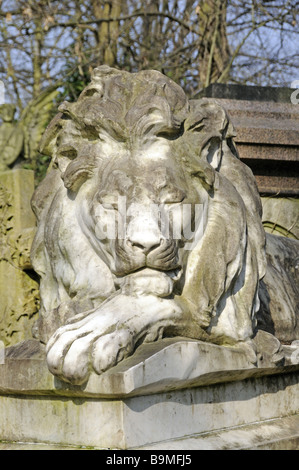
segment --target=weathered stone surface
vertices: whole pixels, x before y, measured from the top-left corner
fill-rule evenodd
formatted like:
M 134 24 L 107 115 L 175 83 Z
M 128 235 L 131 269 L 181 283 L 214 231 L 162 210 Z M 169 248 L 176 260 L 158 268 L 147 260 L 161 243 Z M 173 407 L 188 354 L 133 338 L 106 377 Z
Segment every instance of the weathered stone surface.
M 249 450 L 298 450 L 299 444 L 299 415 L 283 417 L 282 418 L 272 419 L 268 421 L 256 423 L 246 426 L 240 426 L 233 429 L 225 430 L 221 430 L 181 439 L 174 439 L 170 441 L 145 446 L 138 449 L 143 450 L 155 451 L 162 450 Z
M 282 236 L 299 240 L 299 199 L 291 198 L 267 197 L 262 198 L 263 214 L 263 226 L 267 232 Z
M 231 429 L 222 430 L 174 439 L 167 441 L 135 447 L 131 449 L 134 452 L 130 458 L 134 456 L 138 459 L 138 451 L 142 451 L 147 450 L 152 452 L 154 462 L 156 462 L 157 455 L 157 451 L 176 451 L 185 450 L 187 452 L 182 455 L 178 454 L 178 462 L 181 466 L 188 464 L 189 460 L 184 455 L 190 455 L 188 451 L 201 450 L 298 450 L 299 442 L 299 415 L 295 415 L 282 418 L 275 418 L 265 422 L 235 427 Z M 2 442 L 0 445 L 0 450 L 84 450 L 101 449 L 95 446 L 52 444 L 41 443 L 37 442 Z M 113 449 L 109 448 L 109 458 L 113 459 Z M 193 454 L 190 462 L 194 462 Z M 166 456 L 172 458 L 174 463 L 174 456 Z M 115 453 L 116 459 L 120 455 Z M 105 455 L 104 463 L 108 457 Z
M 223 108 L 212 99 L 188 101 L 182 89 L 157 71 L 148 71 L 132 74 L 103 66 L 95 69 L 91 83 L 82 93 L 77 103 L 62 103 L 59 114 L 49 127 L 42 141 L 42 150 L 53 156 L 51 169 L 34 196 L 33 206 L 38 219 L 38 229 L 32 252 L 33 265 L 41 277 L 42 308 L 35 335 L 47 345 L 47 363 L 52 373 L 60 379 L 80 385 L 87 381 L 91 371 L 101 374 L 132 354 L 139 345 L 166 337 L 181 336 L 219 344 L 223 348 L 240 344 L 246 345 L 248 353 L 257 361 L 255 346 L 252 340 L 258 327 L 276 336 L 277 340 L 291 342 L 298 339 L 298 289 L 296 285 L 296 267 L 293 261 L 298 255 L 299 241 L 266 236 L 261 219 L 261 202 L 252 172 L 240 161 L 233 141 L 234 131 Z M 283 359 L 278 351 L 265 362 L 279 366 Z
M 264 278 L 261 282 L 259 291 L 261 306 L 257 315 L 259 328 L 267 331 L 278 337 L 281 342 L 288 344 L 297 339 L 299 334 L 298 313 L 299 305 L 298 301 L 299 291 L 299 275 L 298 250 L 297 252 L 298 241 L 283 237 L 267 234 L 267 250 L 268 268 Z
M 91 450 L 91 448 L 83 445 L 81 446 L 75 446 L 69 445 L 69 446 L 61 444 L 46 444 L 35 442 L 28 443 L 20 442 L 0 442 L 0 450 L 10 450 L 8 451 L 17 450 L 72 450 L 70 451 L 79 450 Z M 92 448 L 96 450 L 96 448 Z
M 2 120 L 0 127 L 0 171 L 5 171 L 19 166 L 21 162 L 29 161 L 29 164 L 34 167 L 37 160 L 39 144 L 43 133 L 50 119 L 54 99 L 58 93 L 54 86 L 51 91 L 49 88 L 30 101 L 21 114 L 18 121 L 14 120 L 16 108 L 13 104 L 4 104 L 0 106 L 0 117 Z
M 199 93 L 195 98 L 209 97 L 210 98 L 217 98 L 233 100 L 243 100 L 257 102 L 263 102 L 284 103 L 290 104 L 291 100 L 291 96 L 295 89 L 284 87 L 256 86 L 251 86 L 236 84 L 231 84 L 213 83 Z
M 142 345 L 134 355 L 101 375 L 92 373 L 87 384 L 80 386 L 71 385 L 54 377 L 48 370 L 45 359 L 45 348 L 38 340 L 29 340 L 6 349 L 5 363 L 0 366 L 0 431 L 1 449 L 24 448 L 60 448 L 66 449 L 70 446 L 89 446 L 97 448 L 124 449 L 130 448 L 155 449 L 199 449 L 252 448 L 264 446 L 288 449 L 298 441 L 298 387 L 299 353 L 296 364 L 280 367 L 274 364 L 253 363 L 246 347 L 226 348 L 206 342 L 167 338 L 158 342 Z M 268 335 L 267 339 L 256 338 L 256 348 L 262 347 L 271 356 L 280 346 L 273 336 L 261 331 L 258 336 Z M 299 352 L 299 341 L 292 350 Z M 22 444 L 8 444 L 20 440 Z
M 45 362 L 40 357 L 41 351 L 33 342 L 19 347 L 30 359 L 6 358 L 5 364 L 0 367 L 0 435 L 2 441 L 16 441 L 54 445 L 93 446 L 99 448 L 126 449 L 142 447 L 147 448 L 182 449 L 199 448 L 248 448 L 257 446 L 257 439 L 264 431 L 264 440 L 258 443 L 268 445 L 271 436 L 277 445 L 287 446 L 298 439 L 298 413 L 299 406 L 298 365 L 281 370 L 267 368 L 263 371 L 249 362 L 244 351 L 235 351 L 210 344 L 182 340 L 177 344 L 167 339 L 159 352 L 159 343 L 141 346 L 139 350 L 139 360 L 131 358 L 107 372 L 99 376 L 94 374 L 86 386 L 72 386 L 56 379 L 48 372 Z M 156 354 L 148 353 L 151 347 L 156 349 Z M 177 361 L 178 355 L 182 360 L 182 365 Z M 269 374 L 260 377 L 258 373 Z M 209 432 L 211 440 L 207 440 Z
M 252 349 L 244 344 L 234 347 L 223 347 L 210 343 L 182 338 L 166 338 L 157 342 L 142 345 L 137 350 L 134 355 L 124 360 L 114 367 L 100 375 L 92 373 L 89 378 L 88 382 L 82 385 L 72 385 L 56 378 L 48 371 L 45 359 L 45 347 L 38 340 L 28 340 L 6 349 L 5 360 L 0 369 L 0 394 L 46 395 L 53 395 L 65 397 L 114 398 L 134 396 L 139 396 L 219 383 L 228 383 L 233 381 L 266 375 L 273 375 L 299 371 L 299 344 L 295 344 L 284 349 L 276 338 L 264 331 L 259 331 L 254 340 L 256 355 L 252 353 Z
M 0 126 L 0 171 L 4 171 L 8 169 L 10 165 L 14 163 L 20 155 L 23 148 L 24 140 L 24 135 L 23 131 L 22 126 L 14 122 L 14 117 L 16 109 L 14 105 L 10 104 L 5 104 L 0 106 L 0 116 L 3 122 Z
M 1 255 L 0 268 L 0 339 L 6 345 L 10 345 L 31 337 L 31 330 L 39 309 L 39 293 L 37 281 L 32 277 L 34 274 L 31 267 L 30 256 L 30 251 L 35 232 L 35 218 L 30 206 L 30 202 L 34 189 L 34 179 L 33 172 L 19 169 L 0 173 L 0 251 Z

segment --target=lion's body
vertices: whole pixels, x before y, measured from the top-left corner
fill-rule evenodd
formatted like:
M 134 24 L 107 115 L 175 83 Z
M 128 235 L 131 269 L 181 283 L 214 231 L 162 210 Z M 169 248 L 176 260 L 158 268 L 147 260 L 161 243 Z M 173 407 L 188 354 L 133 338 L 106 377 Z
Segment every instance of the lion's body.
M 232 142 L 231 126 L 224 112 L 215 102 L 207 100 L 188 102 L 181 89 L 157 72 L 124 73 L 111 69 L 96 69 L 92 84 L 85 90 L 77 103 L 63 107 L 63 115 L 50 126 L 43 144 L 52 153 L 54 166 L 37 192 L 34 203 L 39 225 L 33 252 L 34 267 L 41 276 L 42 309 L 37 333 L 44 342 L 48 342 L 48 364 L 53 373 L 75 382 L 82 382 L 88 374 L 88 358 L 92 350 L 93 368 L 99 373 L 133 352 L 137 343 L 154 340 L 164 335 L 178 335 L 210 341 L 225 345 L 250 340 L 261 318 L 259 292 L 267 267 L 265 252 L 265 235 L 261 221 L 261 205 L 253 175 L 239 160 Z M 179 235 L 173 236 L 175 219 L 183 213 L 184 206 L 191 209 L 188 228 L 183 217 Z M 291 300 L 293 311 L 289 337 L 296 335 L 296 300 Z M 153 211 L 153 206 L 170 225 L 170 231 L 166 234 Z M 197 223 L 200 229 L 187 240 L 185 230 Z M 263 316 L 270 314 L 265 302 L 265 288 L 263 284 Z M 125 213 L 119 211 L 121 202 L 125 200 Z M 201 208 L 196 217 L 195 207 Z

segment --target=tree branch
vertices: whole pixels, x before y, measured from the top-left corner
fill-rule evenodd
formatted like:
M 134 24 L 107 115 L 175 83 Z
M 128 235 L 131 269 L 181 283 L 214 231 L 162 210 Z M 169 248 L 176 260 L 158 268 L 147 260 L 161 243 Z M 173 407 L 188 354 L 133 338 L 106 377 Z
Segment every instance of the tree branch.
M 208 87 L 209 83 L 210 83 L 210 79 L 212 68 L 212 64 L 214 52 L 216 44 L 216 42 L 218 31 L 220 16 L 220 4 L 219 0 L 217 0 L 216 5 L 217 3 L 216 17 L 214 34 L 213 35 L 211 47 L 209 56 L 208 60 L 206 78 L 204 87 Z
M 217 83 L 222 83 L 226 78 L 230 70 L 235 59 L 238 55 L 240 50 L 247 40 L 250 35 L 256 30 L 261 27 L 266 25 L 270 20 L 266 20 L 258 24 L 254 24 L 249 31 L 244 37 L 237 47 L 236 48 L 228 64 L 217 81 Z

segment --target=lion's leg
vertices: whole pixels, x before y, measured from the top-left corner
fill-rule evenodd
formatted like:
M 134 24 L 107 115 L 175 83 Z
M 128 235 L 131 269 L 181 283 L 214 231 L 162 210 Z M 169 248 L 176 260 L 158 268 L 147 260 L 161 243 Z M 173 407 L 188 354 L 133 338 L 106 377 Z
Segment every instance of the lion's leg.
M 50 340 L 47 346 L 47 360 L 50 371 L 65 380 L 79 384 L 86 381 L 93 367 L 98 374 L 113 366 L 133 352 L 136 343 L 142 341 L 152 341 L 161 336 L 165 328 L 174 326 L 183 322 L 181 309 L 177 306 L 173 300 L 158 298 L 152 295 L 136 297 L 118 295 L 83 319 L 61 327 Z
M 126 322 L 118 327 L 111 333 L 103 335 L 96 340 L 93 347 L 92 356 L 92 365 L 95 371 L 100 374 L 130 355 L 134 350 L 136 343 L 145 342 L 152 342 L 162 338 L 165 329 L 171 327 L 179 331 L 178 323 L 182 322 L 181 326 L 182 330 L 184 325 L 181 313 L 174 303 L 166 309 L 158 315 L 148 312 L 138 318 L 134 316 L 130 317 Z

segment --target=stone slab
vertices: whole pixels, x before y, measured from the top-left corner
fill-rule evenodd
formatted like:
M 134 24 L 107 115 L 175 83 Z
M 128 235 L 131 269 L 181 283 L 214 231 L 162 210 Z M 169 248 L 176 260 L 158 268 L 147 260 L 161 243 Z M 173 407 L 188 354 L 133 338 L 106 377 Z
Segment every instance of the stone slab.
M 257 365 L 250 349 L 229 347 L 222 347 L 212 343 L 175 337 L 176 338 L 166 338 L 160 341 L 141 345 L 134 354 L 106 372 L 100 375 L 92 373 L 87 383 L 80 385 L 72 385 L 53 376 L 48 370 L 45 358 L 44 346 L 36 340 L 27 340 L 7 349 L 4 364 L 0 365 L 0 393 L 7 394 L 42 395 L 55 395 L 67 397 L 116 398 L 138 396 L 193 387 L 229 382 L 254 377 L 299 371 L 299 364 L 288 360 L 282 367 L 269 363 Z
M 98 450 L 95 448 L 89 448 L 85 446 L 73 446 L 50 444 L 46 444 L 35 442 L 31 443 L 17 442 L 0 442 L 0 451 L 10 450 L 8 451 L 24 450 L 22 451 L 28 450 L 32 451 L 33 450 L 62 450 Z
M 287 145 L 284 146 L 280 145 L 260 145 L 253 143 L 243 143 L 238 145 L 238 149 L 239 149 L 242 155 L 242 161 L 250 163 L 252 163 L 252 160 L 256 160 L 261 161 L 261 164 L 265 164 L 269 161 L 280 162 L 299 162 L 299 146 L 295 146 Z
M 238 143 L 247 143 L 264 144 L 284 146 L 298 146 L 299 142 L 298 134 L 299 126 L 299 107 L 295 106 L 291 103 L 253 102 L 244 100 L 235 100 L 217 99 L 218 102 L 225 108 L 231 119 L 237 133 L 235 140 Z
M 245 100 L 257 102 L 264 102 L 289 103 L 291 102 L 291 94 L 296 90 L 288 87 L 253 86 L 237 84 L 232 84 L 212 83 L 201 91 L 196 97 L 204 97 L 219 98 L 235 100 Z
M 189 437 L 156 443 L 134 448 L 131 449 L 135 455 L 140 451 L 148 451 L 155 456 L 157 451 L 186 451 L 209 450 L 299 450 L 299 415 L 287 416 L 289 417 L 275 419 L 249 425 L 235 427 L 231 429 L 193 435 Z M 0 442 L 0 450 L 100 450 L 104 450 L 98 447 L 69 445 L 50 444 L 34 442 Z
M 247 425 L 293 415 L 299 410 L 299 396 L 298 375 L 268 376 L 240 381 L 150 395 L 133 397 L 119 400 L 94 399 L 73 397 L 10 395 L 0 397 L 0 435 L 2 441 L 10 441 L 35 442 L 62 445 L 82 445 L 102 448 L 131 449 L 158 443 L 164 447 L 164 441 L 192 438 L 197 434 L 216 432 Z
M 251 361 L 248 351 L 221 347 L 201 342 L 172 339 L 141 346 L 136 354 L 101 376 L 92 376 L 85 386 L 72 386 L 54 378 L 47 370 L 43 348 L 34 339 L 8 349 L 4 364 L 0 366 L 0 440 L 5 446 L 10 442 L 33 443 L 52 446 L 83 446 L 106 449 L 123 449 L 146 448 L 152 445 L 166 446 L 170 445 L 193 446 L 217 446 L 216 434 L 210 442 L 205 439 L 208 433 L 220 433 L 242 427 L 255 425 L 296 415 L 299 411 L 299 378 L 298 365 L 283 367 L 257 367 Z M 290 444 L 299 436 L 282 434 L 277 436 L 277 428 L 272 427 L 276 441 L 283 439 Z M 259 430 L 247 435 L 243 429 L 244 440 L 251 445 L 255 442 L 249 436 L 258 436 Z M 298 419 L 290 430 L 297 427 Z
M 272 168 L 263 168 L 259 161 L 254 161 L 252 167 L 255 172 L 255 176 L 261 196 L 278 195 L 281 197 L 298 197 L 299 177 L 298 164 L 295 170 L 290 163 L 290 168 L 286 168 L 286 165 L 278 164 L 274 164 Z
M 287 417 L 270 420 L 260 423 L 256 423 L 246 426 L 241 426 L 226 430 L 221 430 L 217 432 L 205 433 L 181 439 L 176 439 L 162 443 L 158 443 L 138 448 L 141 450 L 148 450 L 152 451 L 165 450 L 299 450 L 299 414 Z

